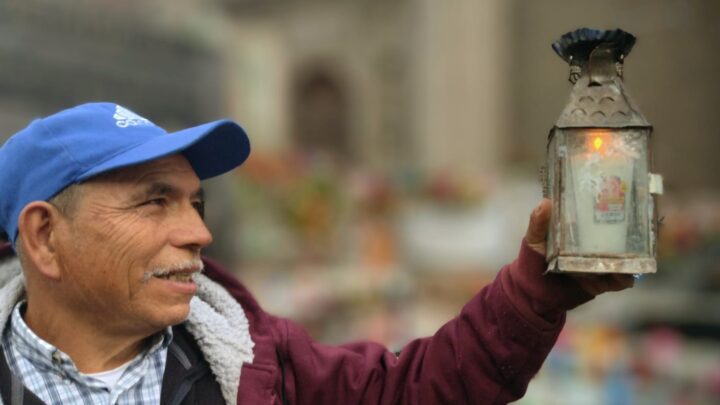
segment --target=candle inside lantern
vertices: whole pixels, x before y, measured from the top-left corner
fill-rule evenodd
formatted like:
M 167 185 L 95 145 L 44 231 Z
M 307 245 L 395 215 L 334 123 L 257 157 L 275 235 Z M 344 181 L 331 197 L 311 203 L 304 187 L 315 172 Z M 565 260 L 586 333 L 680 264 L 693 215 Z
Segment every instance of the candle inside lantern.
M 630 213 L 629 192 L 632 188 L 633 175 L 633 159 L 625 153 L 627 149 L 621 144 L 625 141 L 622 136 L 614 136 L 610 131 L 593 131 L 580 136 L 584 138 L 570 157 L 576 210 L 577 247 L 580 251 L 588 253 L 623 253 L 626 249 L 627 228 Z

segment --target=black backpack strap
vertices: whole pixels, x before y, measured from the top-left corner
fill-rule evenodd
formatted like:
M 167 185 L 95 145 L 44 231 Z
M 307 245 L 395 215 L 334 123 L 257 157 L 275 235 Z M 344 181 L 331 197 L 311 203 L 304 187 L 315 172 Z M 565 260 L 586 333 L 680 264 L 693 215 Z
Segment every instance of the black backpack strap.
M 11 400 L 12 374 L 9 369 L 9 367 L 5 358 L 4 351 L 0 346 L 0 397 L 4 404 L 12 404 Z
M 24 400 L 24 394 L 26 389 L 18 377 L 13 374 L 11 378 L 11 393 L 10 398 L 9 405 L 22 405 Z
M 44 402 L 41 400 L 24 386 L 19 378 L 12 373 L 7 362 L 4 351 L 0 346 L 0 396 L 5 405 L 44 405 Z
M 166 365 L 162 383 L 161 400 L 161 405 L 210 404 L 224 404 L 221 389 L 202 354 L 194 339 L 181 324 L 173 328 L 173 340 L 168 349 Z

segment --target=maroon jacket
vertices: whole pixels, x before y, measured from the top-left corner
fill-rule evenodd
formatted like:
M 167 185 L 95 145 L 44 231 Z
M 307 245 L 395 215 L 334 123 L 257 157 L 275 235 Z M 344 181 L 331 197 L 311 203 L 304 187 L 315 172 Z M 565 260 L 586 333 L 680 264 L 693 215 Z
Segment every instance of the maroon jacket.
M 206 276 L 224 286 L 241 305 L 249 321 L 251 337 L 254 342 L 254 361 L 242 367 L 237 403 L 242 404 L 503 404 L 520 398 L 552 347 L 564 323 L 566 311 L 592 298 L 570 278 L 557 275 L 543 275 L 546 261 L 523 242 L 518 259 L 501 270 L 494 282 L 482 289 L 462 310 L 458 316 L 447 323 L 431 337 L 414 340 L 404 347 L 398 356 L 377 343 L 363 342 L 330 347 L 312 340 L 302 328 L 291 321 L 270 315 L 263 311 L 247 289 L 230 273 L 212 260 L 206 259 Z M 12 253 L 8 246 L 0 246 L 0 259 Z
M 431 337 L 414 340 L 404 347 L 398 357 L 377 343 L 363 342 L 331 347 L 312 340 L 302 328 L 293 322 L 270 315 L 263 311 L 245 287 L 234 277 L 215 263 L 207 259 L 207 276 L 224 286 L 242 304 L 250 323 L 250 332 L 255 343 L 253 364 L 243 365 L 238 398 L 240 404 L 503 404 L 520 398 L 525 392 L 529 381 L 539 369 L 554 343 L 564 323 L 566 311 L 592 298 L 570 278 L 558 275 L 542 275 L 546 265 L 544 257 L 530 249 L 523 242 L 518 259 L 500 271 L 495 281 L 483 289 L 464 307 L 459 315 L 447 323 Z

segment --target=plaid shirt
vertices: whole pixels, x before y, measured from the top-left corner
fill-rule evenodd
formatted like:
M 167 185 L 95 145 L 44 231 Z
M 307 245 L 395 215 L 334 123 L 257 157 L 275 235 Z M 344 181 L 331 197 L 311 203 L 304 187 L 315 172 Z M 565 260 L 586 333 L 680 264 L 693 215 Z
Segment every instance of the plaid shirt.
M 24 385 L 47 404 L 69 405 L 80 404 L 86 405 L 103 404 L 155 404 L 160 403 L 162 380 L 166 362 L 168 347 L 172 340 L 172 330 L 168 328 L 156 337 L 151 347 L 132 360 L 114 387 L 110 389 L 101 382 L 80 372 L 73 363 L 69 356 L 43 340 L 29 329 L 21 316 L 26 302 L 22 301 L 15 306 L 9 324 L 3 333 L 2 344 L 11 371 L 20 378 Z

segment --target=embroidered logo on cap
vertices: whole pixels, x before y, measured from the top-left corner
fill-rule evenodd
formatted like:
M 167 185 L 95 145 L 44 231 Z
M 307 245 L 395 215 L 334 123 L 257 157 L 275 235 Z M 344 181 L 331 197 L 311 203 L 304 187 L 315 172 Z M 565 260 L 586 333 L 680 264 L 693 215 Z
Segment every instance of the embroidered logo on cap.
M 150 121 L 143 117 L 119 105 L 116 105 L 116 110 L 113 117 L 116 121 L 116 125 L 121 128 L 125 128 L 129 126 L 148 125 L 153 125 Z

